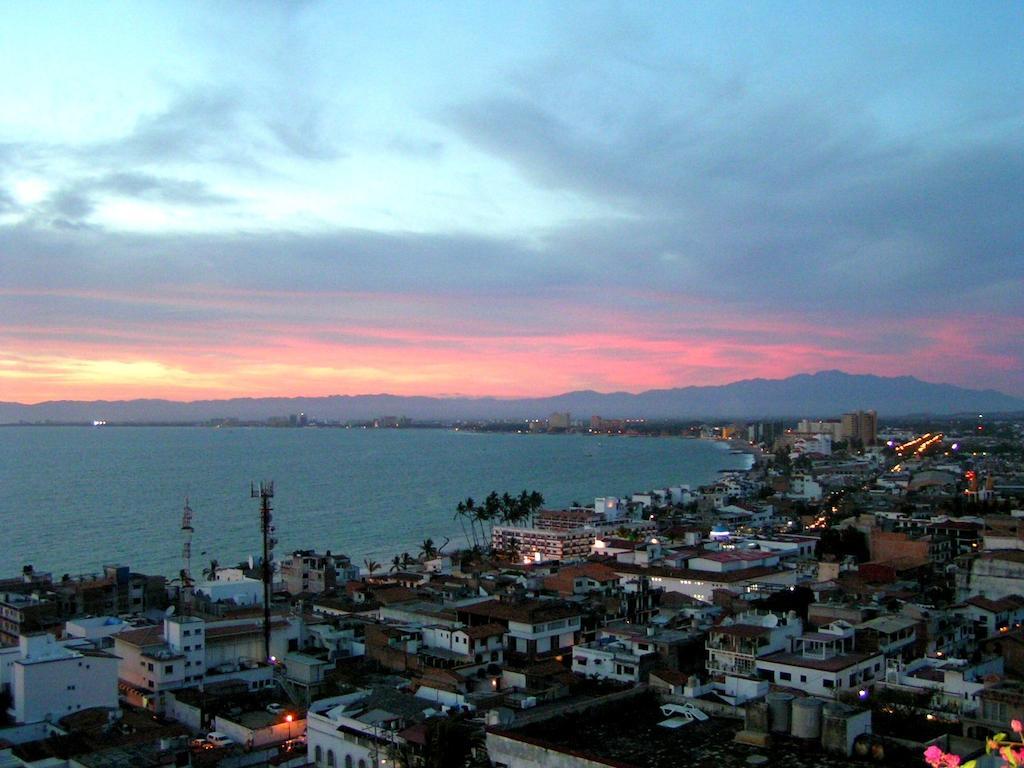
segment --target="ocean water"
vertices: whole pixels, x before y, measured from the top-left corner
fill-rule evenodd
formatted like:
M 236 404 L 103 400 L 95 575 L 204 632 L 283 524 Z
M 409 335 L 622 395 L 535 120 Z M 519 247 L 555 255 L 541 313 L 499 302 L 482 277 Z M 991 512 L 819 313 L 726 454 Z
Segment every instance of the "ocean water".
M 450 536 L 450 548 L 466 543 L 459 523 L 452 518 L 456 504 L 469 495 L 481 500 L 490 491 L 539 490 L 551 508 L 577 501 L 590 505 L 596 496 L 624 495 L 656 486 L 709 483 L 720 469 L 746 468 L 748 457 L 730 454 L 722 444 L 688 439 L 498 434 L 437 430 L 387 430 L 152 427 L 13 427 L 0 430 L 0 576 L 14 575 L 24 563 L 59 575 L 94 572 L 109 563 L 127 564 L 138 571 L 176 575 L 181 567 L 181 512 L 187 495 L 194 511 L 193 573 L 215 558 L 223 565 L 237 563 L 260 550 L 259 500 L 250 498 L 251 481 L 275 481 L 274 515 L 280 554 L 301 547 L 345 553 L 361 564 L 368 557 L 385 564 L 404 550 L 416 555 L 421 540 L 431 536 L 438 545 Z

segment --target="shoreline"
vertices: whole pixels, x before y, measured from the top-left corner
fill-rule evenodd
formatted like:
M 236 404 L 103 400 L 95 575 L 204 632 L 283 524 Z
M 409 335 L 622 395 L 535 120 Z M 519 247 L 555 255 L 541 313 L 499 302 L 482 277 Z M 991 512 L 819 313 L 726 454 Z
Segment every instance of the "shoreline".
M 69 430 L 0 433 L 0 461 L 5 456 L 11 490 L 0 510 L 11 516 L 10 563 L 58 572 L 87 573 L 118 561 L 139 572 L 174 575 L 179 569 L 181 504 L 188 495 L 196 512 L 194 551 L 201 557 L 215 556 L 222 562 L 244 561 L 257 546 L 256 509 L 249 502 L 249 479 L 270 478 L 279 483 L 275 519 L 282 539 L 278 553 L 315 546 L 346 553 L 360 564 L 365 556 L 377 560 L 417 546 L 426 537 L 462 544 L 462 532 L 452 517 L 456 502 L 468 496 L 481 497 L 491 490 L 517 492 L 524 487 L 541 491 L 551 508 L 593 503 L 595 496 L 623 496 L 660 486 L 713 483 L 719 468 L 733 464 L 742 472 L 747 462 L 726 455 L 725 446 L 699 448 L 689 442 L 609 441 L 599 450 L 595 442 L 571 439 L 520 442 L 505 436 L 466 442 L 431 429 L 390 437 L 328 432 L 283 437 L 260 430 L 238 430 L 234 439 L 210 430 L 182 429 L 142 431 L 118 430 L 106 435 Z M 42 472 L 58 472 L 63 481 L 55 486 L 44 479 Z

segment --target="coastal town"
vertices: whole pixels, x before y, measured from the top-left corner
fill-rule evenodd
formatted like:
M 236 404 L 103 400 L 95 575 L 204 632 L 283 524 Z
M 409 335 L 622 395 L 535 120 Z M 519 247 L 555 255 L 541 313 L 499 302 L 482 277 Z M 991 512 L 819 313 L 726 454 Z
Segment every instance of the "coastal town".
M 97 575 L 59 575 L 20 563 L 0 583 L 0 768 L 146 768 L 150 766 L 315 766 L 322 768 L 493 766 L 502 768 L 711 765 L 924 765 L 924 754 L 972 758 L 1009 743 L 1006 734 L 1024 715 L 1024 420 L 983 414 L 887 422 L 864 409 L 826 419 L 697 425 L 688 431 L 751 457 L 749 470 L 722 470 L 715 481 L 698 487 L 672 484 L 552 509 L 538 489 L 498 489 L 484 498 L 452 500 L 461 540 L 425 539 L 415 551 L 361 562 L 309 540 L 307 549 L 276 552 L 275 506 L 288 507 L 267 481 L 251 489 L 264 549 L 236 566 L 191 557 L 192 512 L 186 500 L 181 522 L 183 562 L 178 574 L 142 574 L 127 564 L 107 564 Z M 557 413 L 522 425 L 524 432 L 582 431 L 598 435 L 657 434 L 656 424 Z M 381 417 L 378 428 L 409 426 L 398 417 Z M 285 424 L 307 426 L 304 413 Z

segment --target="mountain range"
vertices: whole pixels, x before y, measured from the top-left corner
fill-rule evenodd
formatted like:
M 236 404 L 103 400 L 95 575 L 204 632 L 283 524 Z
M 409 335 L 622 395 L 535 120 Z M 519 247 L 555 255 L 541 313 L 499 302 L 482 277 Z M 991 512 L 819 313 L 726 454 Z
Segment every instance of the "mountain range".
M 509 399 L 489 397 L 430 397 L 378 394 L 352 396 L 241 398 L 184 402 L 156 399 L 113 401 L 52 401 L 29 405 L 0 401 L 0 424 L 57 422 L 78 423 L 99 419 L 121 423 L 194 423 L 233 418 L 252 421 L 303 413 L 313 420 L 330 421 L 366 420 L 386 415 L 402 416 L 421 421 L 512 420 L 543 418 L 554 412 L 570 412 L 574 417 L 637 418 L 661 419 L 833 417 L 845 411 L 874 408 L 883 418 L 916 414 L 944 415 L 972 412 L 1024 412 L 1024 400 L 991 389 L 977 390 L 921 381 L 914 377 L 886 377 L 850 374 L 833 370 L 778 379 L 748 379 L 724 385 L 651 390 L 639 393 L 576 391 L 548 397 Z

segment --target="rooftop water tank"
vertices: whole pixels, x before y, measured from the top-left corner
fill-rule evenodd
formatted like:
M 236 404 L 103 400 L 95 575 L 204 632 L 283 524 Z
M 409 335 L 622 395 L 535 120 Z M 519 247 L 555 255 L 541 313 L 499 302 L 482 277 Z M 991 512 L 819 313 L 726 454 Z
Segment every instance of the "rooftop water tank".
M 794 699 L 793 695 L 780 692 L 768 693 L 766 699 L 768 704 L 770 732 L 779 733 L 789 733 L 791 726 L 791 707 Z
M 821 732 L 821 722 L 823 701 L 815 698 L 801 698 L 792 701 L 791 724 L 791 733 L 794 738 L 809 739 L 819 739 Z

